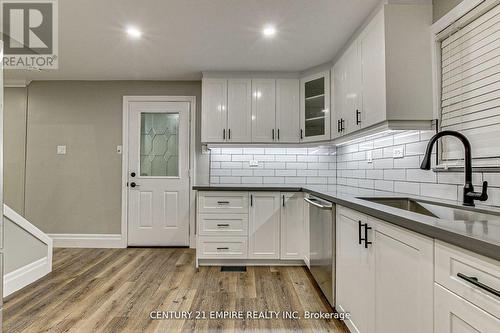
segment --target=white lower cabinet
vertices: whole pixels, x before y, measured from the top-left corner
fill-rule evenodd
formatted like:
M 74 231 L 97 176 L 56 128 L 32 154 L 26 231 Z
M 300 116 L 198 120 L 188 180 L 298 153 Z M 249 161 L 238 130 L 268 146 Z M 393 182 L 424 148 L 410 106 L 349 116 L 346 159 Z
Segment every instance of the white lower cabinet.
M 395 333 L 404 332 L 425 333 L 432 332 L 433 290 L 433 240 L 415 233 L 343 207 L 338 207 L 336 225 L 336 255 L 337 261 L 336 284 L 336 306 L 339 311 L 350 312 L 351 318 L 345 322 L 352 332 L 365 333 L 369 332 L 384 333 Z
M 496 333 L 500 331 L 500 319 L 492 315 L 436 283 L 434 289 L 435 302 L 434 323 L 434 333 Z
M 249 259 L 279 259 L 280 255 L 280 192 L 250 192 L 249 227 Z
M 216 259 L 303 260 L 308 236 L 307 228 L 304 223 L 304 207 L 303 194 L 299 192 L 273 192 L 263 191 L 247 192 L 225 191 L 200 191 L 197 195 L 197 246 L 196 255 L 198 264 L 200 259 Z
M 349 312 L 351 315 L 350 319 L 345 322 L 351 332 L 373 332 L 374 314 L 374 258 L 372 244 L 365 248 L 364 243 L 360 238 L 360 229 L 364 234 L 364 224 L 360 227 L 360 223 L 368 223 L 365 216 L 352 210 L 337 206 L 336 231 L 336 309 L 342 312 Z M 369 238 L 373 238 L 370 229 L 367 229 Z
M 290 192 L 291 193 L 281 193 L 281 208 L 280 221 L 281 227 L 280 238 L 281 244 L 280 259 L 284 260 L 293 259 L 303 259 L 304 225 L 303 214 L 304 202 L 302 194 Z

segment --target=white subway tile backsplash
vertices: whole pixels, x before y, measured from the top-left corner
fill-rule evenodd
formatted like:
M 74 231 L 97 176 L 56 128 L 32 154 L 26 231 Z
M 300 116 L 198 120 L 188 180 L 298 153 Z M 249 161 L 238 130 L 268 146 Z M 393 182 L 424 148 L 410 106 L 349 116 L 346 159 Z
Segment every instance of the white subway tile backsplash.
M 420 193 L 420 185 L 421 184 L 417 183 L 397 181 L 395 182 L 394 183 L 394 190 L 395 192 L 408 194 L 419 195 Z
M 284 184 L 285 177 L 263 177 L 263 183 L 268 184 Z
M 407 169 L 406 172 L 406 179 L 409 181 L 421 182 L 430 183 L 435 183 L 437 180 L 436 174 L 433 172 L 429 170 L 413 169 Z
M 231 155 L 232 157 L 231 161 L 248 161 L 246 162 L 253 160 L 253 156 L 251 155 Z
M 403 169 L 387 169 L 389 170 L 384 170 L 384 179 L 387 180 L 405 180 L 406 178 L 406 171 Z
M 232 176 L 252 176 L 253 174 L 253 170 L 249 169 L 232 169 Z
M 218 178 L 220 179 L 220 182 L 222 184 L 241 184 L 241 177 L 232 177 L 222 176 Z
M 270 161 L 274 161 L 275 159 L 275 155 L 253 155 L 253 159 L 259 161 L 259 162 Z
M 286 168 L 289 169 L 307 169 L 307 163 L 303 162 L 292 162 L 290 163 L 286 163 Z
M 289 184 L 305 184 L 306 182 L 306 177 L 286 177 L 285 180 L 286 183 Z
M 294 155 L 276 155 L 275 157 L 275 161 L 280 162 L 293 162 L 297 161 L 298 156 Z M 271 155 L 266 155 L 269 156 L 273 156 Z
M 297 175 L 297 171 L 295 170 L 275 170 L 275 176 L 295 176 Z
M 221 154 L 225 155 L 238 154 L 243 154 L 243 149 L 241 148 L 222 148 L 221 150 Z
M 298 155 L 297 158 L 297 162 L 317 162 L 319 156 L 315 155 Z
M 253 175 L 256 176 L 274 176 L 274 173 L 275 171 L 271 169 L 266 170 L 264 169 L 260 169 L 256 170 L 253 170 Z
M 221 162 L 221 168 L 228 169 L 242 169 L 243 165 L 243 163 L 241 162 Z
M 419 168 L 420 164 L 420 161 L 419 156 L 404 156 L 406 157 L 395 159 L 394 160 L 394 168 L 404 168 L 402 169 L 409 168 Z
M 286 165 L 286 163 L 284 162 L 265 162 L 264 167 L 266 169 L 285 169 Z
M 279 147 L 261 148 L 211 148 L 210 184 L 308 184 L 321 187 L 349 191 L 354 187 L 359 188 L 352 193 L 366 190 L 367 195 L 372 189 L 408 194 L 455 200 L 461 200 L 464 177 L 462 172 L 436 172 L 419 169 L 428 141 L 435 131 L 397 131 L 389 133 L 384 133 L 367 140 L 361 139 L 354 143 L 336 147 L 299 147 L 283 148 Z M 479 187 L 484 179 L 489 182 L 489 199 L 485 205 L 500 206 L 500 173 L 476 173 L 472 175 L 475 187 Z M 404 158 L 393 158 L 394 148 L 404 148 Z M 258 160 L 258 167 L 249 167 L 249 161 Z M 432 166 L 435 166 L 435 152 L 432 157 Z M 369 152 L 372 160 L 368 160 Z
M 392 169 L 393 167 L 393 159 L 391 158 L 384 158 L 386 159 L 382 159 L 374 160 L 373 163 L 375 169 Z
M 260 155 L 265 154 L 265 149 L 263 148 L 244 148 L 243 150 L 243 154 L 250 155 Z
M 389 191 L 394 191 L 394 183 L 393 181 L 381 180 L 375 180 L 375 185 L 374 185 L 376 190 Z
M 422 183 L 420 186 L 420 195 L 430 197 L 443 199 L 456 200 L 458 199 L 458 187 L 455 185 L 442 184 L 432 183 Z
M 244 184 L 262 184 L 263 182 L 263 181 L 262 177 L 242 177 L 241 179 L 241 183 Z

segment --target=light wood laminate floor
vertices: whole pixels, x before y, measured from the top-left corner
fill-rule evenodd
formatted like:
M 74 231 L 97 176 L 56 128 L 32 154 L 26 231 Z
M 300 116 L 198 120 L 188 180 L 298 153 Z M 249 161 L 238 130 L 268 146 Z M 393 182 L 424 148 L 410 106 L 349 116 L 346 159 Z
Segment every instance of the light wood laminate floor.
M 282 319 L 276 320 L 257 319 L 232 320 L 212 319 L 200 320 L 190 319 L 150 320 L 149 313 L 154 310 L 167 311 L 236 311 L 299 311 L 300 315 L 305 311 L 333 311 L 315 288 L 307 269 L 302 267 L 249 267 L 245 273 L 221 272 L 219 267 L 201 267 L 198 272 L 194 266 L 194 250 L 182 248 L 129 248 L 125 249 L 56 249 L 54 255 L 53 272 L 39 281 L 10 296 L 4 304 L 4 332 L 56 332 L 243 332 L 348 332 L 343 323 L 337 320 L 313 319 Z

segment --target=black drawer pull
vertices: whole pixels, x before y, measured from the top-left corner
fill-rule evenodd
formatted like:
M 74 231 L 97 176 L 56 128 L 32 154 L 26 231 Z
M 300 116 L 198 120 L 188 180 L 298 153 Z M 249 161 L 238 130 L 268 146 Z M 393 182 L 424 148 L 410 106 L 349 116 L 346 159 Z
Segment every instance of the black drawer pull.
M 470 277 L 466 275 L 461 273 L 457 273 L 457 277 L 458 277 L 482 289 L 498 297 L 500 297 L 500 291 L 497 290 L 480 282 L 479 282 L 477 277 Z
M 228 227 L 231 225 L 227 224 L 217 224 L 218 227 Z
M 217 201 L 218 204 L 221 205 L 225 204 L 226 205 L 230 203 L 229 201 Z
M 361 123 L 361 113 L 357 108 L 356 113 L 356 125 L 362 124 Z
M 229 250 L 229 247 L 217 247 L 217 250 Z

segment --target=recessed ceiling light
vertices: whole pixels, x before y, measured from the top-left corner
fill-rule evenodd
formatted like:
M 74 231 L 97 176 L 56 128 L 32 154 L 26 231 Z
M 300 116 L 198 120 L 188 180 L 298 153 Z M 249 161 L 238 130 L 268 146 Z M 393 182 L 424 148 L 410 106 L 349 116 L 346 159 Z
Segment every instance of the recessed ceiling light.
M 263 28 L 262 32 L 263 36 L 268 38 L 273 37 L 276 33 L 276 28 L 272 25 L 267 25 Z
M 126 31 L 129 36 L 130 37 L 136 39 L 140 38 L 142 36 L 142 32 L 137 28 L 133 26 L 128 26 L 126 30 Z

